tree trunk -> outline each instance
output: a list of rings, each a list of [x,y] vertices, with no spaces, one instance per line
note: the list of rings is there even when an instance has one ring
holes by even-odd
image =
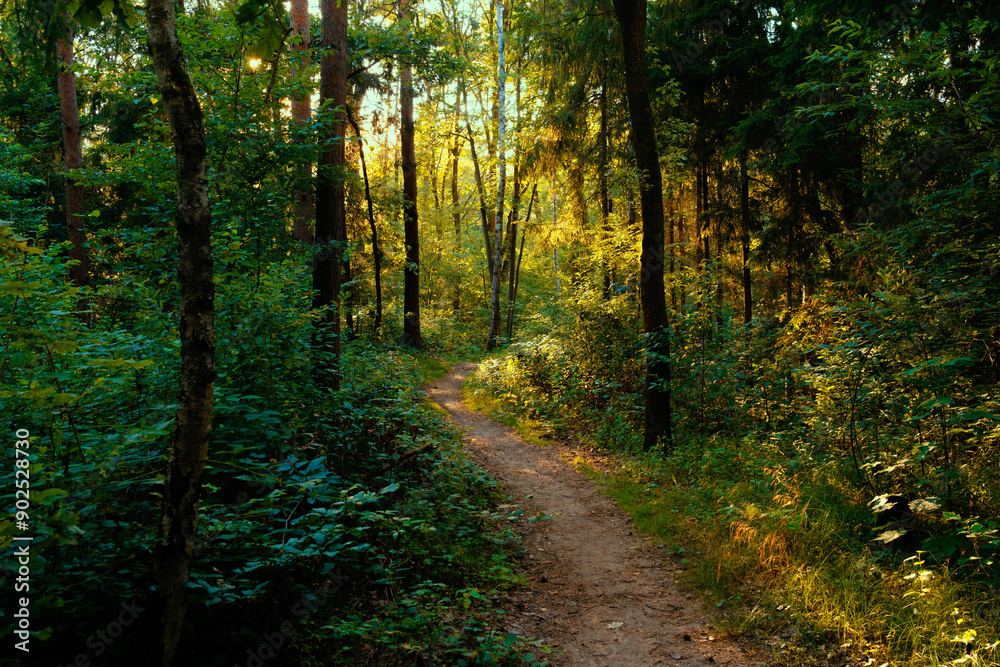
[[[473,163],[475,181],[480,204],[480,213],[488,270],[491,276],[493,272],[493,251],[490,239],[490,225],[485,196],[485,188],[475,143],[474,136],[468,112],[467,94],[463,85],[463,99],[466,123],[466,130],[470,147],[470,153]]]
[[[585,192],[585,179],[581,156],[578,156],[572,159],[569,171],[569,182],[573,198],[573,212],[576,217],[581,237],[585,237],[589,224],[589,219],[587,202]]]
[[[315,208],[312,191],[308,185],[312,178],[312,162],[304,162],[297,167],[297,182],[292,194],[294,206],[293,228],[292,233],[294,238],[311,245],[315,241],[313,225],[315,217]],[[292,40],[291,48],[303,67],[309,64],[310,29],[308,0],[291,0],[291,34],[299,38]],[[294,124],[301,128],[309,125],[311,113],[309,93],[294,96],[291,102],[291,113]],[[292,71],[293,79],[299,76],[298,65]]]
[[[353,118],[348,108],[347,117],[353,128],[358,139],[359,156],[365,188],[368,216],[372,238],[373,267],[376,299],[376,310],[373,328],[373,336],[376,341],[380,339],[380,329],[383,315],[382,308],[381,269],[382,252],[379,245],[378,232],[373,211],[373,204],[370,189],[370,185],[363,146],[364,144],[359,127]]]
[[[194,545],[203,472],[205,468],[212,417],[215,373],[214,290],[206,161],[207,153],[202,112],[194,87],[184,65],[184,57],[177,37],[174,4],[171,0],[150,0],[147,4],[148,44],[160,94],[169,119],[176,160],[177,204],[176,223],[179,251],[181,367],[179,403],[168,464],[159,539],[156,546],[154,561],[158,598],[155,603],[162,615],[162,633],[159,649],[159,663],[165,667],[172,664],[181,633],[185,612],[185,589],[194,556]]]
[[[702,269],[706,271],[710,262],[710,232],[708,216],[709,204],[709,190],[708,163],[707,159],[700,163],[701,175],[702,199],[702,218],[699,222],[699,241],[702,246],[700,253],[702,264]],[[710,296],[706,295],[706,304]]]
[[[554,232],[558,230],[558,195],[556,185],[555,171],[553,170],[550,176],[550,189],[552,200],[553,220],[552,224]],[[556,286],[557,300],[561,299],[561,285],[559,269],[558,252],[558,247],[553,247],[554,274]]]
[[[521,236],[520,249],[518,253],[516,265],[512,265],[513,286],[510,298],[506,334],[508,339],[512,339],[513,322],[516,300],[519,284],[520,266],[522,261],[528,222],[530,218],[537,188],[537,182],[533,186],[524,226]]]
[[[82,288],[88,284],[87,256],[85,247],[86,237],[84,226],[84,205],[82,188],[70,171],[83,167],[80,121],[76,89],[76,79],[72,67],[74,59],[73,30],[69,17],[65,15],[66,35],[57,42],[57,55],[59,62],[57,85],[60,103],[65,174],[65,209],[68,241],[71,245],[69,258],[77,263],[68,270],[75,286]],[[86,301],[81,299],[78,304],[78,315],[83,318],[88,307]]]
[[[614,281],[608,257],[610,253],[610,243],[612,236],[612,232],[610,224],[611,204],[607,174],[608,168],[608,108],[607,91],[608,59],[605,55],[605,68],[603,73],[599,100],[600,110],[599,153],[598,161],[601,214],[601,236],[603,241],[600,245],[602,271],[603,275],[603,299],[608,299],[611,295],[611,285]]]
[[[668,272],[670,288],[671,302],[671,307],[676,311],[677,305],[677,289],[675,277],[676,258],[675,233],[675,224],[676,216],[674,199],[670,196],[669,201],[669,209],[666,217],[667,235],[667,243],[669,258]]]
[[[516,263],[516,245],[518,229],[518,221],[521,191],[520,168],[520,158],[518,146],[515,142],[514,153],[514,189],[512,203],[510,233],[508,240],[509,249],[508,272],[508,304],[506,317],[505,334],[509,341],[512,333],[514,295],[515,297]],[[516,111],[515,132],[519,133],[521,129],[520,103],[521,83],[519,68],[515,89],[515,107]]]
[[[401,142],[403,185],[404,240],[406,247],[406,265],[404,269],[404,318],[402,343],[417,349],[421,348],[419,268],[419,236],[417,202],[417,180],[414,133],[412,71],[410,66],[406,65],[401,74],[400,84]],[[408,0],[401,0],[399,8],[401,19],[408,20]]]
[[[740,194],[742,225],[741,243],[743,268],[742,269],[744,324],[749,324],[752,319],[752,285],[749,264],[750,238],[750,223],[749,186],[747,170],[747,156],[744,152],[740,158]]]
[[[663,277],[664,261],[664,223],[662,203],[662,182],[658,158],[655,128],[649,96],[645,52],[646,0],[614,0],[615,12],[621,27],[626,90],[631,122],[632,141],[640,175],[640,198],[642,222],[640,299],[642,307],[644,331],[647,337],[645,393],[644,446],[648,451],[662,438],[669,449],[672,445],[670,390],[671,371],[668,326]]]
[[[460,117],[459,113],[460,93],[456,91],[454,129],[454,143],[451,151],[452,159],[451,198],[454,228],[455,250],[455,256],[457,257],[461,249],[462,230],[461,225],[462,219],[459,202],[459,188],[458,184],[459,172],[459,160],[461,151],[460,136]],[[456,281],[453,298],[453,309],[457,311],[461,306],[461,281]]]
[[[500,332],[500,292],[502,256],[504,204],[506,172],[505,153],[505,87],[506,77],[505,73],[504,50],[503,0],[496,0],[497,7],[496,14],[498,65],[498,111],[497,116],[498,158],[498,180],[494,237],[494,261],[491,286],[490,322],[486,348],[489,352],[494,349]]]
[[[336,0],[321,0],[322,19],[320,89],[320,107],[330,114],[321,131],[319,163],[316,194],[317,215],[315,232],[316,248],[313,269],[313,308],[323,311],[323,317],[318,320],[320,330],[320,348],[326,358],[317,368],[320,381],[336,391],[340,386],[340,297],[343,247],[345,236],[344,185],[343,171],[345,167],[344,132],[344,109],[346,105],[347,45],[347,3]]]

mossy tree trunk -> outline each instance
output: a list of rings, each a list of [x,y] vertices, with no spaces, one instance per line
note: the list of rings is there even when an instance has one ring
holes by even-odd
[[[190,574],[198,515],[198,505],[212,419],[215,374],[214,289],[211,243],[211,223],[206,166],[206,144],[202,112],[193,84],[186,70],[181,46],[177,37],[174,3],[170,0],[149,0],[147,7],[148,32],[147,38],[162,101],[169,119],[176,160],[177,201],[176,228],[179,246],[178,278],[180,289],[181,378],[179,403],[168,464],[159,539],[156,549],[154,566],[158,590],[157,605],[163,621],[158,660],[165,667],[172,664],[181,633],[185,612],[185,587]]]

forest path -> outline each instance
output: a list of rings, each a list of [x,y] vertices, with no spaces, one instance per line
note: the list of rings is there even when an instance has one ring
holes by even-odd
[[[525,510],[517,525],[524,541],[529,589],[515,594],[505,630],[537,638],[559,650],[547,656],[551,664],[572,667],[691,667],[710,664],[743,667],[762,665],[761,659],[750,660],[731,639],[714,639],[707,628],[708,619],[699,602],[675,586],[671,564],[662,562],[662,554],[633,532],[630,517],[566,461],[576,453],[568,446],[557,444],[540,447],[523,441],[514,431],[463,405],[461,394],[461,382],[477,368],[473,363],[458,363],[444,377],[426,387],[427,394],[466,432],[466,449],[502,485],[517,509]],[[540,512],[553,517],[530,523],[527,518]]]

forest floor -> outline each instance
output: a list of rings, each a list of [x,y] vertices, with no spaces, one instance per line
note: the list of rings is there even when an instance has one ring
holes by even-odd
[[[630,517],[598,489],[597,485],[571,465],[581,457],[600,472],[601,460],[562,443],[538,446],[521,439],[514,431],[463,405],[461,383],[477,366],[471,363],[458,363],[441,379],[427,385],[427,393],[466,433],[466,448],[491,476],[501,482],[513,505],[508,511],[524,510],[517,523],[525,549],[525,572],[530,586],[513,594],[504,630],[535,638],[553,647],[548,664],[576,667],[684,667],[713,664],[734,667],[755,667],[767,663],[760,658],[751,659],[733,638],[718,636],[710,629],[708,612],[694,595],[679,588],[674,578],[676,565],[632,527]]]

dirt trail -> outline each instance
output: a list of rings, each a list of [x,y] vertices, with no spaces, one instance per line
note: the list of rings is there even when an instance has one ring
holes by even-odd
[[[735,667],[756,667],[765,663],[747,658],[733,640],[713,638],[707,626],[707,616],[696,599],[675,587],[670,563],[663,563],[659,551],[633,532],[630,519],[611,499],[597,492],[596,486],[564,461],[572,450],[562,445],[539,447],[524,441],[513,431],[466,407],[461,401],[461,383],[477,366],[469,362],[454,365],[447,376],[427,387],[427,393],[467,433],[466,448],[505,489],[527,518],[541,512],[553,517],[532,523],[522,518],[518,524],[525,544],[530,590],[516,595],[506,630],[540,639],[560,650],[549,655],[550,664],[574,667],[689,666],[714,664]]]

